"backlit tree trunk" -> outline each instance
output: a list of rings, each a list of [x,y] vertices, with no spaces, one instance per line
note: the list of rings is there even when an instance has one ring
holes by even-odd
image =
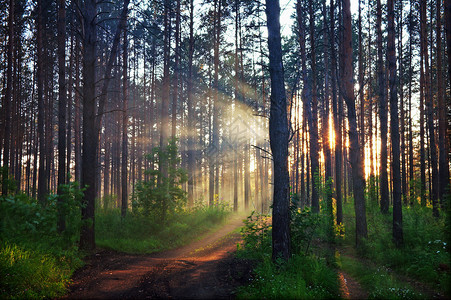
[[[391,133],[392,155],[393,188],[393,236],[395,243],[399,248],[403,243],[402,212],[401,185],[400,160],[400,139],[399,130],[398,109],[397,86],[396,61],[395,46],[394,8],[394,0],[387,0],[388,12],[388,41],[387,45],[389,74],[390,100],[390,121]]]
[[[344,65],[343,76],[344,98],[348,108],[349,138],[350,145],[349,152],[349,157],[352,170],[353,189],[356,220],[356,245],[360,246],[362,239],[367,237],[367,230],[366,213],[364,191],[364,187],[363,164],[361,154],[359,150],[359,136],[357,130],[357,125],[354,92],[353,87],[352,64],[351,24],[350,0],[343,0],[343,15],[344,37],[343,43],[344,49]]]
[[[269,64],[269,68],[271,83],[270,130],[269,128],[271,150],[273,157],[274,191],[273,195],[272,226],[272,258],[274,260],[280,257],[285,260],[289,260],[290,255],[289,203],[289,191],[288,156],[288,127],[286,98],[284,82],[284,71],[283,67],[279,19],[280,17],[280,8],[278,0],[266,0],[266,10],[268,34]]]

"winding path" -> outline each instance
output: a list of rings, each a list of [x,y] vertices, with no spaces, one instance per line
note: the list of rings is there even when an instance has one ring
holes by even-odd
[[[65,298],[70,299],[142,299],[146,298],[225,299],[232,297],[234,289],[248,280],[251,271],[251,267],[248,262],[238,260],[232,254],[236,249],[241,235],[233,231],[242,225],[243,215],[235,215],[219,230],[209,234],[202,239],[180,248],[150,255],[132,255],[108,251],[98,252],[89,259],[86,265],[74,274],[70,292]]]

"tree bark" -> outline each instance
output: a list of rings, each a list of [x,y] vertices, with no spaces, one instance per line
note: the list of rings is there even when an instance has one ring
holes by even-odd
[[[96,29],[96,24],[97,4],[96,0],[86,0],[83,9],[83,24],[84,28],[83,45],[83,79],[84,83],[83,88],[83,132],[82,136],[83,140],[82,151],[82,172],[81,185],[86,188],[84,195],[84,204],[82,210],[83,225],[81,230],[80,243],[80,248],[87,251],[92,251],[95,247],[94,215],[95,209],[96,185],[96,170],[98,137],[95,126],[96,116],[96,89],[95,85],[96,79],[96,42],[97,38]]]
[[[2,195],[6,196],[8,193],[9,174],[10,146],[11,124],[11,107],[13,99],[12,95],[13,87],[13,65],[14,43],[14,16],[15,0],[9,0],[8,32],[8,40],[7,63],[6,79],[7,81],[5,95],[4,108],[4,123],[3,146],[3,151],[2,190]],[[39,11],[40,6],[38,1],[38,9]],[[38,11],[38,19],[39,20],[40,16]],[[38,20],[38,24],[40,23]]]
[[[122,84],[123,91],[122,124],[122,150],[121,173],[121,181],[122,187],[121,216],[123,219],[126,215],[128,207],[128,171],[127,167],[128,155],[128,109],[127,107],[128,103],[128,50],[127,31],[124,27],[123,46],[123,86]]]
[[[426,206],[426,170],[425,157],[424,138],[425,134],[424,123],[424,109],[425,87],[425,82],[424,57],[423,53],[427,51],[425,43],[427,39],[422,37],[426,34],[426,4],[424,0],[420,0],[420,65],[420,118],[420,181],[420,190],[421,206]]]
[[[45,61],[43,45],[43,39],[42,0],[38,0],[37,5],[37,45],[37,81],[38,115],[38,126],[39,148],[39,161],[38,194],[39,203],[45,204],[46,200],[46,196],[48,192],[47,187],[46,155],[47,154],[45,136],[44,124],[45,114],[44,109],[45,105],[44,92],[44,67]]]
[[[188,68],[187,89],[188,129],[188,148],[187,158],[188,162],[188,206],[191,207],[194,205],[194,185],[196,176],[195,171],[195,137],[197,132],[195,126],[195,116],[194,109],[195,105],[193,99],[193,66],[194,44],[194,0],[189,0],[189,35],[188,58]]]
[[[59,70],[58,79],[58,137],[58,202],[59,206],[58,219],[58,231],[63,232],[66,226],[65,221],[65,217],[63,207],[63,189],[60,187],[66,183],[66,129],[67,123],[66,119],[67,99],[66,78],[65,80],[66,72],[65,60],[66,32],[66,17],[65,0],[59,0],[58,3],[58,72]]]
[[[282,55],[279,17],[280,19],[280,8],[278,0],[266,0],[266,10],[268,34],[269,64],[269,69],[271,81],[270,129],[269,129],[271,149],[273,156],[273,163],[274,184],[272,222],[273,223],[272,238],[272,258],[275,260],[280,257],[287,261],[290,257],[289,199],[289,193],[288,156],[288,127],[287,112]]]
[[[380,129],[381,140],[380,161],[380,202],[381,212],[385,214],[388,213],[389,205],[389,194],[388,181],[387,160],[388,153],[387,138],[387,110],[386,87],[384,63],[383,57],[382,34],[382,11],[381,0],[377,0],[377,47],[378,57],[377,61],[378,79],[378,87],[379,107]]]
[[[332,99],[333,118],[335,137],[335,184],[336,210],[337,208],[336,219],[337,224],[341,224],[343,222],[342,201],[342,132],[339,120],[339,106],[342,106],[338,102],[336,87],[337,87],[337,64],[335,44],[335,22],[334,18],[335,14],[334,2],[331,0],[330,5],[330,25],[329,40],[331,60],[331,77]]]
[[[437,92],[439,124],[439,192],[438,198],[439,196],[441,207],[443,208],[446,200],[449,186],[449,159],[448,155],[449,151],[449,138],[447,134],[447,123],[448,107],[445,103],[444,89],[442,59],[442,40],[441,33],[442,29],[441,14],[441,0],[437,0],[436,17],[437,24],[436,28],[437,52]],[[445,18],[447,23],[451,22],[449,19],[451,16],[445,14]],[[451,63],[449,49],[448,51],[448,67],[450,68],[449,64]],[[450,1],[445,1],[448,8],[444,8],[449,10]],[[451,38],[447,35],[447,41]],[[448,43],[448,49],[450,47]],[[450,71],[449,75],[451,75]]]
[[[438,179],[437,158],[436,144],[435,142],[434,123],[433,100],[431,90],[431,76],[429,66],[429,61],[427,37],[425,25],[426,21],[426,0],[421,0],[420,3],[421,23],[422,27],[421,33],[423,62],[424,62],[424,72],[425,89],[424,96],[426,100],[427,118],[427,124],[429,136],[429,140],[430,162],[432,171],[431,186],[431,197],[433,209],[433,214],[436,218],[439,216],[438,205],[438,187],[439,183]]]
[[[401,188],[400,157],[400,139],[399,130],[398,109],[397,86],[396,61],[395,46],[394,8],[394,0],[387,0],[388,12],[388,41],[387,45],[389,74],[390,100],[390,118],[392,153],[393,190],[393,237],[396,245],[399,247],[403,244],[402,209]]]
[[[357,125],[353,85],[352,66],[352,54],[351,31],[351,23],[350,0],[343,0],[343,15],[344,37],[343,45],[344,47],[344,66],[343,73],[344,99],[347,105],[348,111],[349,133],[349,143],[350,141],[349,157],[352,170],[353,187],[356,222],[356,245],[360,246],[362,239],[367,237],[367,231],[366,212],[364,192],[364,182],[362,158],[360,154],[359,145],[359,136],[357,130]]]
[[[317,185],[319,182],[320,170],[319,166],[318,127],[318,118],[317,87],[316,76],[317,78],[316,65],[316,60],[315,37],[314,31],[315,25],[315,15],[313,9],[313,0],[309,0],[309,9],[308,7],[310,18],[310,30],[311,74],[311,88],[310,92],[311,98],[307,96],[308,105],[307,109],[309,125],[309,131],[311,167],[312,195],[312,211],[318,213],[319,211],[319,188]]]

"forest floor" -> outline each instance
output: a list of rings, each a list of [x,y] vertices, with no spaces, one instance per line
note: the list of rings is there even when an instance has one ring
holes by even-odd
[[[371,260],[360,257],[355,253],[355,247],[343,246],[337,249],[340,256],[348,258],[369,269],[374,269],[378,268],[385,269],[388,275],[400,283],[410,287],[414,289],[416,293],[417,293],[426,299],[450,299],[443,294],[436,291],[428,285],[413,278],[397,273],[393,270],[384,266],[377,264]],[[358,278],[355,279],[339,268],[338,272],[340,283],[340,288],[343,299],[365,299],[369,297],[368,293],[360,283]]]
[[[201,239],[177,249],[146,255],[136,255],[106,250],[100,250],[85,259],[85,266],[75,272],[72,278],[72,283],[67,294],[63,299],[135,299],[158,298],[191,299],[229,299],[234,298],[237,287],[248,284],[252,276],[252,272],[255,262],[239,258],[234,255],[241,237],[237,229],[243,225],[244,215],[235,215],[218,230],[208,234]],[[340,291],[343,299],[368,299],[368,294],[358,281],[343,270],[337,270],[340,283]],[[341,255],[353,255],[344,249],[340,249]],[[426,291],[425,295],[432,295]]]
[[[86,259],[86,265],[74,273],[69,293],[63,298],[70,299],[127,299],[160,298],[191,299],[226,299],[233,298],[236,288],[249,282],[252,270],[252,262],[237,258],[233,255],[241,238],[236,229],[242,226],[243,215],[235,215],[221,228],[199,240],[177,249],[148,255],[135,255],[105,250],[100,250]]]

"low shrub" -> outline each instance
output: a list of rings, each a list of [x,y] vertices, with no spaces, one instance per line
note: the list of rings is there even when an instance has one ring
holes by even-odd
[[[281,260],[273,262],[271,252],[271,234],[272,230],[270,217],[253,212],[246,220],[242,233],[244,243],[237,253],[239,257],[257,260],[258,264],[254,271],[254,275],[249,285],[238,288],[238,298],[251,299],[255,298],[278,299],[326,299],[339,297],[339,288],[337,275],[333,267],[329,266],[325,259],[312,254],[307,254],[314,232],[317,227],[316,215],[311,215],[309,211],[298,211],[292,215],[292,231],[293,243],[301,243],[298,247],[294,248],[293,255],[287,263]]]

